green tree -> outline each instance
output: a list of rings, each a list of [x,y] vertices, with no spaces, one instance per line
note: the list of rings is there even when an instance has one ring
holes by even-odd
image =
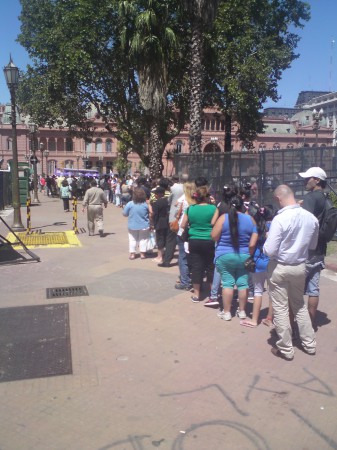
[[[231,121],[235,120],[239,125],[238,136],[243,142],[250,142],[255,138],[257,133],[263,132],[262,118],[260,111],[263,107],[264,102],[270,97],[274,101],[278,100],[277,85],[283,73],[298,56],[295,52],[300,37],[294,33],[295,28],[301,27],[310,17],[308,4],[298,0],[247,0],[243,2],[236,0],[228,0],[221,3],[213,32],[209,37],[209,42],[212,42],[211,56],[208,60],[208,74],[215,76],[208,82],[212,93],[210,102],[218,104],[226,116],[226,136],[230,138],[226,143],[226,150],[230,151]]]
[[[152,73],[153,68],[147,72],[140,60],[150,48],[150,43],[142,49],[143,43],[135,38],[126,57],[125,46],[122,41],[125,24],[120,8],[121,2],[113,0],[101,0],[98,9],[96,0],[74,0],[65,2],[61,0],[21,0],[22,5],[20,42],[28,51],[34,62],[23,76],[19,97],[22,110],[31,116],[35,123],[41,125],[68,127],[70,131],[88,136],[94,132],[94,122],[87,117],[97,111],[104,123],[107,130],[120,140],[124,140],[130,148],[138,154],[146,166],[151,168],[152,175],[160,175],[161,166],[161,158],[166,144],[178,133],[185,122],[184,65],[179,65],[176,57],[170,63],[168,72],[158,110],[155,100],[149,110],[143,108],[145,104],[143,93],[149,90],[145,81],[147,74]],[[131,25],[141,38],[142,26],[146,26],[143,4],[159,4],[163,2],[143,2],[122,2],[135,7],[136,14],[132,17]],[[151,139],[150,125],[156,117],[156,139]],[[168,50],[164,46],[163,54],[167,59]],[[143,87],[140,91],[140,80]],[[158,96],[155,90],[153,97]],[[163,39],[162,45],[167,44]]]

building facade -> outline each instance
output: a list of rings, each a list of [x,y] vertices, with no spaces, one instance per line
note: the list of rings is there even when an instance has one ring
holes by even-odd
[[[116,167],[118,140],[108,132],[99,118],[95,118],[95,132],[92,140],[70,136],[67,129],[47,128],[42,127],[37,130],[36,134],[32,134],[27,123],[17,114],[17,145],[19,162],[29,162],[33,147],[39,160],[37,168],[39,174],[43,173],[52,175],[56,168],[97,168],[103,173],[117,172]],[[335,144],[335,128],[337,113],[337,94],[327,94],[310,101],[310,105],[290,116],[291,108],[287,109],[287,115],[282,107],[277,115],[277,109],[273,107],[273,114],[266,114],[263,118],[265,133],[259,135],[253,143],[249,144],[239,141],[236,136],[237,124],[232,124],[231,134],[232,142],[232,152],[256,152],[266,150],[277,150],[282,148],[319,147],[327,147]],[[209,153],[224,152],[225,144],[225,117],[214,108],[204,109],[202,136],[202,153]],[[2,164],[2,169],[6,168],[6,164],[12,157],[12,131],[10,121],[10,105],[0,105],[0,148]],[[164,176],[170,176],[175,172],[173,153],[189,153],[189,145],[188,126],[166,146],[163,156]],[[130,173],[142,170],[143,166],[137,153],[130,153],[128,158],[130,163]],[[313,112],[314,108],[322,105],[328,112],[320,115],[319,122]]]

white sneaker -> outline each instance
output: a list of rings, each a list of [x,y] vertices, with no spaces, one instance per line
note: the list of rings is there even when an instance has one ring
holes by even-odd
[[[241,319],[246,319],[246,314],[244,310],[239,310],[239,307],[236,312],[237,317]]]
[[[222,319],[226,321],[230,321],[232,317],[230,312],[226,312],[226,313],[223,311],[221,311],[217,313],[217,316],[221,319]]]

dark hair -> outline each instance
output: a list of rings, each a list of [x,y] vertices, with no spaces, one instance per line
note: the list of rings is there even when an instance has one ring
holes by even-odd
[[[316,184],[319,186],[323,189],[325,189],[327,184],[327,180],[323,180],[319,179],[319,182]]]
[[[146,200],[146,194],[144,190],[144,189],[138,187],[133,190],[133,198],[132,198],[134,203],[144,203]]]
[[[266,223],[272,220],[275,214],[272,205],[267,205],[260,208],[256,202],[252,201],[249,204],[247,211],[250,216],[252,216],[255,221],[257,226],[257,230],[259,237],[265,241],[266,237],[267,228],[266,227]]]
[[[238,221],[238,211],[241,211],[243,205],[243,201],[241,197],[237,195],[233,197],[232,197],[230,201],[230,207],[228,215],[229,223],[229,228],[233,247],[237,253],[239,250],[239,244]]]
[[[206,178],[202,176],[195,178],[195,184],[197,188],[203,186],[207,186],[208,182]]]
[[[250,183],[246,183],[240,190],[239,195],[245,197],[245,200],[249,200],[251,196],[251,185]]]
[[[233,197],[238,194],[238,190],[236,186],[232,185],[225,185],[223,188],[222,197],[224,202],[228,204],[232,197]]]
[[[170,182],[169,182],[168,178],[161,178],[159,181],[159,186],[165,188],[163,189],[168,190]]]
[[[61,184],[62,184],[63,187],[65,187],[69,185],[68,181],[66,180],[68,179],[64,179]]]
[[[98,186],[97,185],[97,181],[94,179],[90,181],[91,188],[92,187]]]

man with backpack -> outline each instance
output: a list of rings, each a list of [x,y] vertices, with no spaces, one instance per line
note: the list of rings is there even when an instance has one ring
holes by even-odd
[[[317,245],[315,250],[310,250],[306,264],[306,274],[305,295],[308,295],[308,308],[313,327],[317,329],[315,321],[316,314],[319,302],[319,283],[321,270],[325,268],[324,259],[327,248],[327,242],[332,239],[326,234],[322,233],[322,228],[326,211],[327,196],[323,193],[327,183],[327,176],[325,171],[319,167],[311,167],[305,172],[299,173],[300,177],[304,178],[305,182],[305,189],[309,192],[305,196],[301,204],[302,207],[313,214],[319,220],[320,231]]]

